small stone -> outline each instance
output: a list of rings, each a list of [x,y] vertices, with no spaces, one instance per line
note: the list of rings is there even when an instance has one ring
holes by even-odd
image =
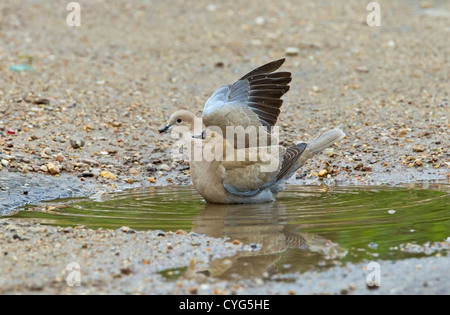
[[[420,147],[414,147],[413,150],[415,152],[424,152],[425,149]]]
[[[216,11],[217,8],[216,5],[212,4],[208,4],[210,5],[207,5],[206,9],[210,12],[212,12]]]
[[[76,149],[84,147],[85,143],[85,141],[81,140],[75,140],[72,139],[71,138],[70,143],[72,147],[72,148]]]
[[[149,179],[148,177],[148,181],[151,183],[156,183],[156,179],[154,177],[150,177]]]
[[[110,172],[106,171],[105,171],[101,173],[100,176],[106,179],[115,180],[116,178],[116,176]]]
[[[67,142],[65,138],[60,136],[56,136],[54,139],[54,141],[62,143],[66,143]]]
[[[417,167],[419,167],[423,165],[423,163],[421,159],[417,159],[414,161],[414,165]]]
[[[47,173],[48,171],[48,170],[47,166],[44,165],[39,168],[41,171],[42,171]]]
[[[132,234],[130,233],[134,233],[134,232],[131,228],[127,226],[123,226],[120,230],[125,233]]]
[[[7,167],[9,165],[9,161],[5,160],[7,159],[2,159],[1,162],[2,166]]]
[[[395,48],[396,46],[396,45],[395,41],[391,40],[387,42],[386,45],[387,47],[391,48]]]
[[[286,55],[289,56],[297,56],[299,53],[299,49],[295,47],[287,47],[285,50]]]
[[[156,166],[153,164],[148,164],[146,168],[146,171],[149,172],[156,172],[158,170]]]
[[[362,169],[364,166],[364,164],[362,163],[360,163],[356,165],[353,167],[355,170],[362,170]]]
[[[62,163],[64,160],[64,156],[62,154],[58,154],[55,158],[56,161]]]
[[[356,70],[361,73],[368,73],[369,71],[369,69],[368,68],[364,66],[359,66],[361,67],[357,67]]]
[[[336,154],[333,148],[327,148],[326,150],[325,148],[325,152],[328,156],[332,157],[336,156]]]
[[[262,45],[262,41],[259,39],[253,39],[250,41],[251,45],[256,46],[260,46]]]
[[[53,152],[52,151],[49,147],[47,147],[43,150],[43,154],[44,153],[49,156],[52,155]]]
[[[378,244],[377,244],[373,242],[372,242],[368,244],[368,246],[370,249],[374,249],[378,248]]]
[[[262,16],[258,16],[255,20],[255,24],[260,25],[264,25],[265,21],[265,20]]]
[[[396,211],[392,209],[387,211],[389,212],[387,213],[391,214],[395,214],[396,212]]]
[[[138,175],[139,173],[139,171],[133,168],[130,170],[130,173],[133,175]]]
[[[242,243],[238,240],[233,240],[232,243],[234,245],[239,245]]]
[[[15,135],[17,133],[12,129],[7,129],[7,133],[11,135]]]
[[[132,184],[134,184],[134,180],[130,178],[126,180],[127,183],[131,185]]]
[[[60,170],[58,166],[53,163],[49,163],[45,166],[47,167],[48,171],[51,175],[55,175],[60,173]]]
[[[81,162],[87,164],[87,165],[96,167],[100,166],[100,163],[94,160],[88,159],[85,159],[81,160]]]
[[[197,294],[198,290],[196,287],[190,287],[192,288],[188,288],[188,292],[191,294]]]
[[[169,165],[165,164],[162,164],[158,166],[158,169],[161,171],[169,171],[170,169]]]
[[[360,169],[364,172],[372,172],[372,167],[368,166],[364,166]]]
[[[324,169],[320,171],[319,171],[318,175],[319,177],[323,177],[327,175],[328,174],[328,170]]]

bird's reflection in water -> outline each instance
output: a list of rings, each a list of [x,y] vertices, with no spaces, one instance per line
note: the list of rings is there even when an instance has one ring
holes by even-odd
[[[245,244],[259,244],[257,251],[240,251],[235,256],[211,261],[207,270],[196,270],[196,274],[201,273],[211,277],[224,279],[239,278],[267,277],[280,272],[280,263],[289,271],[295,271],[300,272],[305,271],[325,260],[335,258],[343,258],[347,252],[337,244],[316,234],[306,233],[301,232],[299,225],[291,224],[287,222],[286,210],[282,203],[272,203],[252,205],[222,205],[208,204],[194,220],[192,231],[214,237],[226,237],[231,240],[238,240]]]

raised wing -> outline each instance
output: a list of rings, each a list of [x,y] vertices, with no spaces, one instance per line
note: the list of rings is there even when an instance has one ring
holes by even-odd
[[[255,69],[245,75],[233,84],[221,87],[212,95],[205,105],[203,113],[203,119],[206,126],[215,125],[221,127],[242,125],[246,127],[250,125],[261,125],[270,128],[276,124],[280,111],[283,102],[281,98],[289,89],[289,84],[292,80],[290,72],[274,72],[285,62],[285,58],[269,63]],[[232,115],[233,111],[239,114]]]

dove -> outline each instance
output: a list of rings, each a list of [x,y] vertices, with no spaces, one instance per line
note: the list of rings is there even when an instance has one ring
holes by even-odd
[[[332,129],[306,143],[303,142],[288,148],[281,147],[276,140],[264,141],[270,134],[277,121],[282,103],[281,97],[290,89],[288,85],[291,80],[291,72],[274,72],[285,62],[284,58],[256,68],[231,85],[226,85],[215,91],[205,104],[201,120],[188,110],[175,111],[169,118],[168,124],[159,130],[160,134],[176,128],[182,128],[191,135],[188,139],[190,171],[193,185],[207,202],[221,204],[247,204],[262,203],[274,201],[277,194],[284,189],[285,182],[302,167],[306,161],[346,136],[340,129]],[[266,130],[257,134],[258,141],[256,145],[250,145],[251,139],[246,138],[243,146],[236,146],[235,137],[228,137],[230,128],[240,127],[245,128],[251,127]],[[197,134],[200,120],[201,137]]]

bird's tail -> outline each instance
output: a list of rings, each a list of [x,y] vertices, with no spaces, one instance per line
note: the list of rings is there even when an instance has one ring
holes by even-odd
[[[296,169],[298,169],[304,165],[307,160],[311,158],[315,155],[321,152],[329,146],[345,137],[345,135],[343,131],[339,129],[334,129],[328,131],[316,138],[312,140],[308,143],[306,148],[303,153],[298,160],[296,164]]]
[[[334,143],[340,140],[345,137],[345,135],[343,131],[339,129],[334,129],[326,132],[320,136],[312,140],[308,145],[306,149],[309,153],[313,156],[321,152],[325,149],[330,146]]]

